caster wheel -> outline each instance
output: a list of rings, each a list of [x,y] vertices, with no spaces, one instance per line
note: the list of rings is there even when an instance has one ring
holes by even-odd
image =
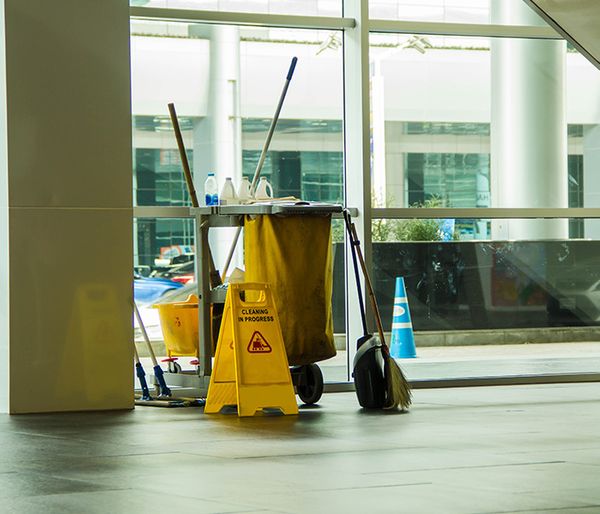
[[[323,394],[324,385],[322,371],[316,364],[311,364],[302,366],[302,375],[296,389],[299,397],[304,404],[311,405],[317,403]]]
[[[173,361],[168,363],[168,372],[171,373],[181,373],[182,371],[182,369],[180,365],[176,362]]]

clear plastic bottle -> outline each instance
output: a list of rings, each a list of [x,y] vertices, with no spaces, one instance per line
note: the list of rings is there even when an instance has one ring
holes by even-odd
[[[256,187],[255,198],[257,200],[267,200],[273,198],[273,191],[271,185],[265,177],[261,177],[258,186]]]
[[[238,199],[241,204],[248,203],[251,199],[251,183],[247,177],[242,177],[241,181],[238,187]]]
[[[237,204],[237,196],[234,185],[231,178],[227,177],[223,186],[221,192],[219,200],[221,205],[228,205]]]
[[[219,205],[218,189],[218,185],[215,176],[214,172],[209,172],[206,180],[204,185],[205,201],[205,205],[208,206]]]

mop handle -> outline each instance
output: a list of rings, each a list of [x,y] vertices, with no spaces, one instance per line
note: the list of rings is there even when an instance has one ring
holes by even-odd
[[[384,347],[388,347],[385,341],[384,333],[379,310],[372,285],[364,259],[354,224],[352,222],[351,228],[356,244],[356,249],[358,257],[364,276],[367,289],[375,317],[380,338]]]
[[[289,68],[281,95],[273,118],[270,125],[253,178],[250,189],[251,196],[254,196],[256,185],[260,176],[271,140],[275,130],[279,117],[297,62],[297,57],[293,57]],[[227,272],[229,268],[241,231],[242,227],[238,226],[236,231],[221,275],[221,280],[225,281]]]
[[[368,330],[364,302],[362,294],[362,289],[361,285],[355,246],[356,246],[350,226],[351,222],[350,213],[345,209],[343,213],[345,225],[347,229],[351,252],[355,276],[356,283],[358,294],[358,298],[361,318],[363,329],[363,335],[368,336]]]
[[[134,342],[133,348],[134,350],[134,360],[136,364],[140,364],[140,361],[138,352]]]
[[[191,173],[183,139],[174,103],[169,103],[168,107],[176,138],[185,178],[188,190],[193,207],[199,207],[199,203],[196,192]],[[217,271],[216,271],[212,254],[209,247],[208,252],[208,260],[211,288],[223,284]]]
[[[255,188],[261,173],[269,146],[277,124],[284,101],[297,63],[297,57],[293,57],[289,68],[281,95],[274,115],[269,128],[261,153],[253,178],[251,185],[251,195],[255,194]]]
[[[174,104],[169,102],[168,107],[172,123],[174,128],[176,138],[181,160],[188,189],[193,207],[199,207],[199,203],[196,192],[191,173],[183,139],[178,120]]]
[[[154,366],[158,366],[158,361],[157,363],[156,357],[146,330],[135,301],[133,302],[134,308],[134,312],[142,333],[144,339],[146,343]]]

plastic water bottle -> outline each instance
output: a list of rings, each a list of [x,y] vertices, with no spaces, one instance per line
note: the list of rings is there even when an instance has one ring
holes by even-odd
[[[220,205],[228,205],[237,204],[237,196],[234,185],[231,178],[227,177],[221,191],[220,198]]]
[[[218,185],[214,173],[210,171],[204,185],[205,201],[205,205],[208,206],[219,205],[218,190]]]

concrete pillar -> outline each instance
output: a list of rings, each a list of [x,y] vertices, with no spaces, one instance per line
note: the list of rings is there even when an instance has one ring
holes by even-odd
[[[478,170],[476,177],[476,208],[485,208],[490,207],[490,188],[488,175],[484,174],[482,170]],[[489,239],[488,230],[488,222],[484,220],[477,220],[475,224],[474,239]]]
[[[591,125],[584,128],[583,148],[584,156],[583,172],[584,196],[583,198],[584,202],[583,206],[587,208],[598,208],[600,205],[600,125]],[[596,240],[600,239],[600,220],[596,219],[586,219],[584,222],[584,237]]]
[[[238,187],[242,174],[240,88],[240,40],[238,27],[214,25],[192,29],[202,36],[210,39],[209,89],[207,107],[207,116],[197,121],[194,127],[194,181],[199,194],[199,198],[203,198],[203,188],[208,172],[214,171],[220,189],[229,176]],[[226,229],[211,230],[210,242],[217,269],[225,262],[234,231]],[[232,265],[239,265],[241,261],[241,240],[238,251]]]
[[[565,88],[566,43],[562,41],[545,41],[497,38],[491,42],[492,101],[491,138],[491,163],[492,199],[494,207],[519,208],[568,207],[567,172],[567,138]],[[493,237],[500,239],[536,239],[568,237],[568,220],[500,220],[493,223]],[[542,25],[543,21],[521,0],[491,0],[492,23],[522,25]]]
[[[372,127],[372,145],[371,168],[373,199],[373,207],[387,207],[390,201],[387,190],[386,174],[393,174],[395,170],[386,170],[386,133],[385,110],[385,80],[384,76],[381,72],[381,62],[376,60],[373,66],[374,72],[370,80],[371,91]]]
[[[0,54],[0,209],[0,411],[14,413],[133,408],[132,339],[132,203],[131,126],[128,0],[0,0],[0,25],[2,32]]]

